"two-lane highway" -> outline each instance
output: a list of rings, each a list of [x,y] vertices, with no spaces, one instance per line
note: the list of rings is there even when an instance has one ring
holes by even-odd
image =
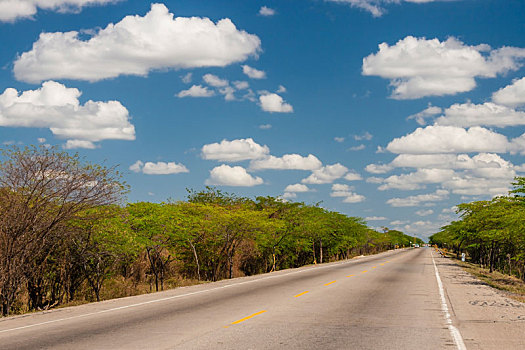
[[[2,349],[252,349],[389,349],[456,348],[445,318],[430,249],[397,250],[351,260],[184,288],[164,292],[57,310],[50,312],[0,320],[0,343]]]

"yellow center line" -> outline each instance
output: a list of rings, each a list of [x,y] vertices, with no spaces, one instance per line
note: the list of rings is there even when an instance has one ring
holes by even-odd
[[[380,266],[384,266],[385,264],[384,263],[380,263]]]
[[[309,292],[310,291],[305,291],[303,292],[298,294],[293,297],[299,297]]]
[[[266,310],[262,310],[258,312],[243,318],[233,322],[230,324],[233,325],[238,324],[254,317],[255,316],[259,315],[266,312]]]
[[[327,286],[336,282],[336,280],[333,281],[325,284],[323,285],[326,286]]]
[[[376,266],[371,267],[374,269],[378,267]]]
[[[351,277],[356,275],[351,274],[353,275],[349,275],[345,277]]]
[[[369,271],[365,270],[363,271],[361,272],[364,273],[368,272]]]

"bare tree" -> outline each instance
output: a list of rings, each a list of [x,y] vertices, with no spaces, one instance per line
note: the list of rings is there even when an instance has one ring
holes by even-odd
[[[68,231],[66,227],[69,221],[76,218],[78,214],[87,209],[117,203],[127,190],[127,186],[121,181],[121,177],[114,167],[108,167],[87,163],[76,154],[70,155],[55,148],[37,147],[33,146],[22,149],[14,147],[3,150],[3,159],[0,163],[0,301],[2,315],[7,315],[11,312],[12,304],[24,283],[32,278],[39,263],[36,259],[43,260]]]

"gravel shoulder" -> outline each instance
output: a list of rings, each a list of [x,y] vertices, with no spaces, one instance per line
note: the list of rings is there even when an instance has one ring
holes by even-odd
[[[453,322],[459,330],[464,340],[467,349],[525,349],[525,304],[510,298],[506,293],[489,286],[464,270],[456,263],[452,259],[440,257],[438,253],[433,253],[443,283]]]

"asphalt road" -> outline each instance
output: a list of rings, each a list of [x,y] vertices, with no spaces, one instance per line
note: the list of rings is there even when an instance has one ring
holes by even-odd
[[[158,293],[91,304],[0,320],[0,349],[255,349],[459,349],[453,339],[443,306],[430,249],[421,248],[409,250],[398,250],[351,260],[189,287]]]

